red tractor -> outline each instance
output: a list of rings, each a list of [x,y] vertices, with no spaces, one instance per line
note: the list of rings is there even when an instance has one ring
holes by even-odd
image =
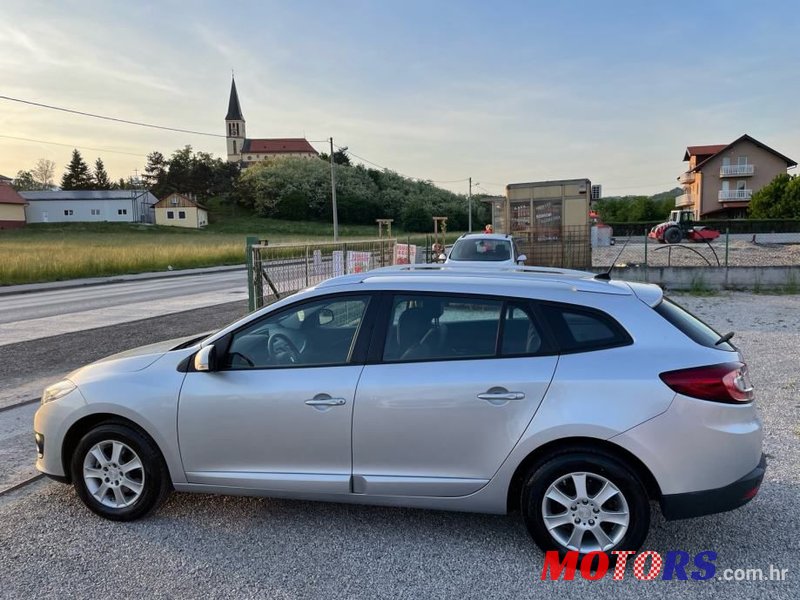
[[[655,239],[660,243],[674,244],[680,243],[683,239],[694,242],[709,242],[721,236],[719,231],[695,224],[692,211],[685,211],[675,210],[670,213],[669,220],[653,227],[648,235],[649,238]]]

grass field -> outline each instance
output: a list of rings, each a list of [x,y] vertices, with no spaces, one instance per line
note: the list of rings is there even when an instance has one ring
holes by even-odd
[[[332,240],[333,225],[316,222],[295,222],[261,218],[245,214],[219,214],[212,210],[209,227],[199,230],[124,223],[59,223],[27,225],[23,230],[0,231],[0,285],[7,285],[166,270],[170,266],[175,269],[202,267],[244,263],[245,236],[255,235],[272,243]],[[340,226],[340,237],[352,239],[377,237],[376,226]],[[424,243],[424,234],[411,236],[414,243]],[[400,232],[405,240],[407,234]]]

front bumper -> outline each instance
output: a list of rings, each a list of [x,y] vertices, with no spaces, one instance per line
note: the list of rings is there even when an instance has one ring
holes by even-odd
[[[728,485],[715,489],[693,492],[664,495],[661,499],[661,507],[664,517],[668,520],[675,520],[695,517],[733,510],[747,503],[757,494],[766,470],[766,456],[762,453],[758,466],[738,480]]]

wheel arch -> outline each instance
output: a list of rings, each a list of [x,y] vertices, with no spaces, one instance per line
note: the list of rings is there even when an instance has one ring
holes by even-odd
[[[159,445],[154,438],[141,425],[126,417],[111,413],[93,413],[82,417],[71,425],[64,437],[61,449],[61,461],[67,483],[72,483],[70,464],[71,458],[81,438],[92,429],[103,424],[115,424],[129,427],[148,439],[158,451],[168,473],[169,466]]]
[[[648,495],[649,500],[656,501],[660,500],[662,494],[657,481],[650,470],[642,461],[629,451],[609,441],[596,438],[582,437],[573,437],[554,440],[542,445],[531,452],[521,461],[515,470],[510,482],[507,494],[507,511],[511,512],[519,508],[521,490],[524,483],[524,476],[536,465],[542,463],[556,453],[567,451],[586,451],[603,453],[621,462],[634,471],[641,481]]]

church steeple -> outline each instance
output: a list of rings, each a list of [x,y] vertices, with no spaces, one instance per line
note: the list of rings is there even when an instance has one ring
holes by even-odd
[[[231,89],[230,93],[228,111],[225,119],[226,123],[227,151],[229,162],[239,162],[241,159],[241,155],[246,138],[245,125],[245,120],[243,116],[236,87],[235,80],[232,75]]]
[[[232,76],[232,80],[230,94],[228,110],[226,117],[226,121],[244,121],[236,87],[235,80]]]

